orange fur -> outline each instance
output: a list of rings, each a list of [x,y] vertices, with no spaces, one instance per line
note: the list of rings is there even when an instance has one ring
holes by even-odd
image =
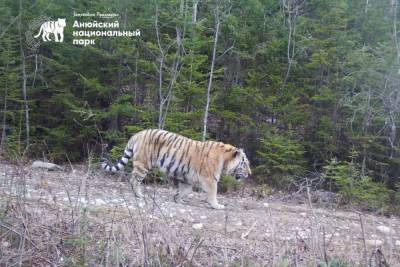
[[[141,131],[130,138],[124,152],[124,157],[115,165],[103,164],[103,168],[110,171],[115,171],[123,168],[129,158],[132,158],[133,164],[132,180],[137,195],[141,197],[140,183],[145,177],[148,171],[154,168],[158,168],[180,184],[184,185],[186,184],[190,185],[199,181],[203,188],[207,193],[208,197],[208,201],[213,208],[223,208],[223,206],[218,204],[216,197],[217,191],[217,184],[222,173],[233,174],[234,170],[245,178],[251,173],[247,158],[243,151],[231,145],[219,142],[209,141],[204,142],[193,140],[183,136],[163,130],[155,129]]]

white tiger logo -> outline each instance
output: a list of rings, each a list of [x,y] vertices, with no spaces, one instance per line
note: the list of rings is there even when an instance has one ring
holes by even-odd
[[[48,21],[43,23],[40,28],[39,33],[33,38],[36,38],[40,36],[40,34],[42,34],[42,38],[44,42],[51,41],[50,37],[50,33],[54,34],[55,38],[55,42],[63,42],[64,36],[64,28],[66,25],[66,19],[61,19],[59,17],[57,21]],[[60,35],[60,40],[58,36],[58,35]]]

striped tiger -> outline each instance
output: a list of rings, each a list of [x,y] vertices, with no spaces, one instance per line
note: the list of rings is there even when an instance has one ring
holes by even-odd
[[[43,23],[40,28],[39,33],[33,38],[36,38],[40,36],[40,34],[42,34],[42,38],[44,42],[51,41],[50,37],[50,33],[54,34],[55,38],[55,42],[63,42],[64,36],[64,28],[66,25],[66,21],[67,20],[58,18],[58,20],[56,21],[48,21]],[[59,41],[58,35],[60,35],[60,39]]]
[[[141,198],[143,195],[141,188],[141,183],[149,171],[154,168],[158,168],[170,178],[178,183],[178,191],[174,198],[176,202],[180,201],[183,196],[190,192],[193,183],[199,182],[203,189],[207,194],[207,201],[214,209],[222,209],[225,207],[217,202],[217,185],[220,179],[222,173],[233,176],[238,180],[246,178],[251,175],[251,171],[248,160],[243,150],[221,142],[207,141],[203,142],[190,139],[178,134],[158,129],[149,129],[138,132],[130,138],[125,148],[123,157],[118,161],[116,165],[111,165],[106,162],[102,162],[102,168],[107,171],[112,172],[121,171],[132,157],[133,167],[131,183],[137,197]]]

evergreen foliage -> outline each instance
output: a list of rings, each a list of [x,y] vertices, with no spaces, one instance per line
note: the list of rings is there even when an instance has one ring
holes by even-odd
[[[260,164],[257,166],[256,170],[260,177],[265,182],[269,182],[277,186],[283,187],[289,184],[295,175],[302,175],[305,170],[304,149],[301,143],[292,138],[292,132],[285,135],[280,134],[276,131],[269,131],[261,141],[260,148],[257,152]]]
[[[332,188],[340,191],[345,201],[379,208],[392,196],[399,200],[400,166],[399,151],[400,99],[399,48],[397,35],[399,11],[395,1],[305,0],[199,1],[195,10],[193,1],[127,1],[23,1],[21,10],[18,1],[6,0],[0,2],[0,65],[1,149],[5,155],[12,153],[32,157],[46,157],[52,161],[83,161],[91,150],[100,155],[106,142],[114,157],[120,153],[128,137],[142,129],[160,127],[200,140],[213,47],[217,9],[221,24],[218,38],[208,120],[208,139],[220,140],[244,148],[257,172],[257,181],[284,187],[296,175],[301,175],[310,170],[324,172],[327,182],[335,184]],[[96,45],[83,47],[72,44],[73,20],[90,21],[94,18],[73,17],[74,11],[78,13],[90,12],[117,13],[121,31],[141,29],[141,36],[133,38],[96,38]],[[25,33],[33,19],[43,16],[67,18],[64,43],[46,42],[34,51],[27,44]],[[23,96],[24,70],[26,74],[26,102]]]
[[[382,182],[373,182],[370,176],[362,176],[359,167],[352,161],[349,162],[345,161],[337,161],[336,159],[332,159],[327,166],[324,167],[324,177],[327,181],[327,183],[332,185],[338,189],[340,193],[342,203],[348,204],[348,203],[365,209],[369,209],[387,211],[390,198],[392,193]]]

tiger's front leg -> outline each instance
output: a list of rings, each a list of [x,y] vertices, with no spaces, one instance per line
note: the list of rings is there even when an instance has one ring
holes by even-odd
[[[54,32],[55,40],[55,42],[59,42],[58,33],[56,32]]]
[[[203,189],[206,191],[207,195],[207,201],[211,206],[212,208],[217,209],[224,209],[225,207],[225,206],[218,203],[217,198],[217,183],[218,183],[215,179],[211,178],[213,180],[209,181],[205,181],[203,184]]]

